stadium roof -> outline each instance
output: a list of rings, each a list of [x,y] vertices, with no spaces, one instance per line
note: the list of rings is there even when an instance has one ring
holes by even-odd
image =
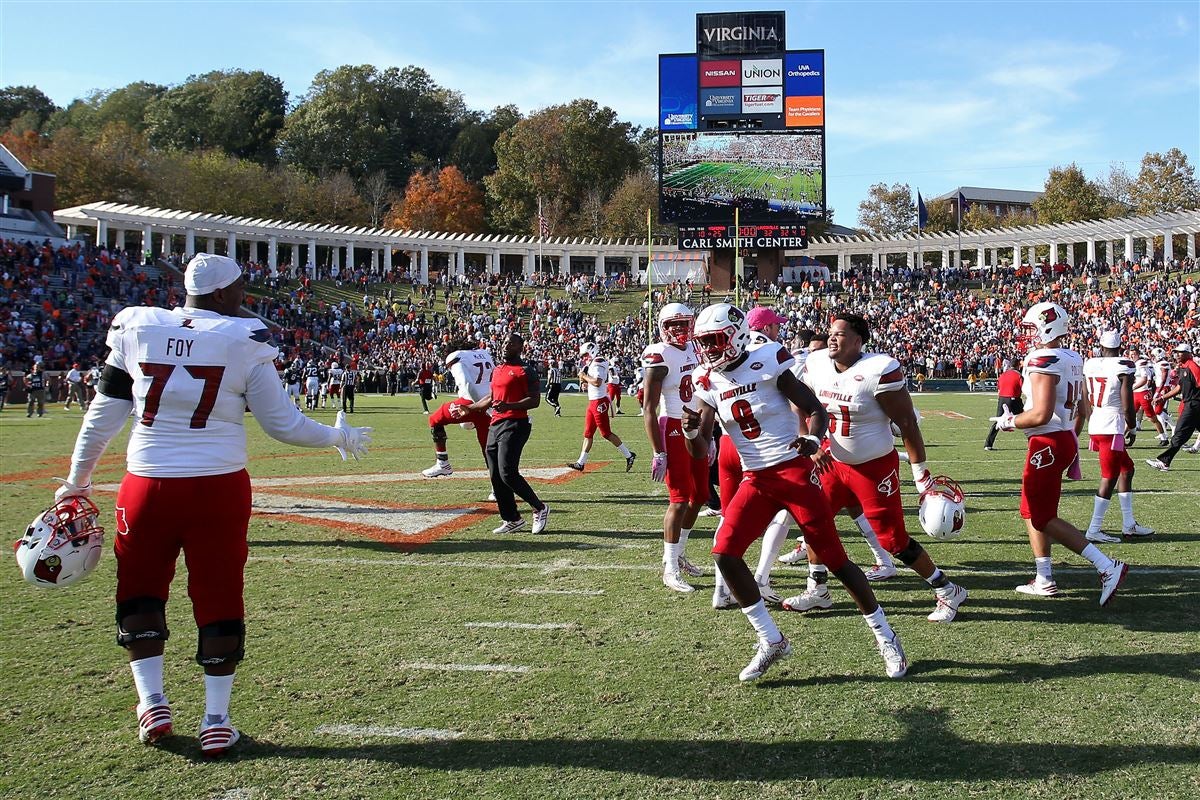
[[[1044,192],[1006,189],[961,186],[931,199],[935,201],[942,200],[956,200],[960,192],[969,201],[1026,205],[1030,205],[1041,196]]]

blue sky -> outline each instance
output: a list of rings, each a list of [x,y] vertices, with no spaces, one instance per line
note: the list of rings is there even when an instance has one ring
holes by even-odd
[[[823,3],[567,2],[186,2],[73,2],[0,0],[0,85],[36,84],[61,106],[93,89],[112,89],[138,79],[173,85],[193,74],[223,68],[261,69],[282,78],[293,102],[302,97],[317,71],[348,63],[424,66],[441,84],[461,91],[472,109],[514,103],[526,111],[580,97],[592,97],[638,125],[652,125],[656,119],[657,53],[692,51],[696,12],[751,9],[787,10],[788,47],[826,49],[829,200],[839,223],[854,225],[859,202],[872,182],[907,182],[930,197],[962,184],[1040,190],[1049,167],[1076,162],[1091,176],[1106,175],[1110,162],[1121,161],[1135,174],[1142,154],[1179,146],[1195,165],[1200,159],[1200,3],[1191,2],[939,3],[827,2]]]

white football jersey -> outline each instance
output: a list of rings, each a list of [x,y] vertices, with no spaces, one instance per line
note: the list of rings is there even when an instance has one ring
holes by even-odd
[[[1075,351],[1065,348],[1040,348],[1032,351],[1025,359],[1023,373],[1024,408],[1028,410],[1032,408],[1031,385],[1031,374],[1047,374],[1057,376],[1055,404],[1051,418],[1045,425],[1023,429],[1027,437],[1062,431],[1074,431],[1074,422],[1078,414],[1078,404],[1085,392],[1082,357]]]
[[[667,371],[662,383],[660,406],[656,411],[659,416],[674,419],[681,419],[683,407],[691,402],[694,393],[693,372],[699,365],[699,359],[691,341],[683,349],[667,343],[660,342],[649,345],[643,352],[641,362],[643,368],[665,367]]]
[[[609,367],[607,381],[608,384],[617,385],[621,384],[619,372],[615,365],[610,364]]]
[[[490,354],[486,349],[454,351],[447,356],[446,363],[456,384],[459,398],[475,402],[490,394],[491,376],[495,366]]]
[[[332,429],[306,419],[293,404],[280,383],[273,363],[279,351],[259,319],[227,317],[211,311],[182,308],[132,307],[122,310],[113,320],[106,342],[111,349],[106,363],[131,375],[134,419],[127,450],[128,472],[141,476],[169,478],[226,474],[246,467],[244,416],[249,407],[272,436],[286,429],[292,443],[331,444],[337,439]]]
[[[1149,392],[1153,390],[1154,386],[1154,370],[1152,362],[1148,359],[1139,359],[1135,362],[1134,381],[1134,392]]]
[[[341,385],[343,381],[344,370],[339,367],[337,368],[330,368],[328,375],[328,383],[331,385]]]
[[[1164,359],[1155,362],[1153,366],[1155,384],[1158,392],[1163,393],[1174,387],[1175,382],[1175,373],[1174,368],[1168,360]]]
[[[808,357],[803,378],[826,409],[829,416],[829,445],[831,454],[842,463],[861,464],[894,451],[894,439],[889,418],[877,400],[878,394],[905,389],[904,372],[895,359],[885,354],[863,352],[857,362],[840,372],[827,350],[819,350]]]
[[[599,381],[597,386],[587,382],[587,393],[589,401],[607,397],[607,385],[609,373],[609,364],[604,357],[595,357],[590,360],[584,370],[586,375]]]
[[[1083,370],[1092,409],[1088,424],[1088,433],[1093,435],[1114,434],[1123,434],[1126,428],[1121,399],[1121,376],[1127,376],[1126,380],[1132,381],[1135,369],[1134,362],[1122,357],[1096,357],[1085,360]]]
[[[726,435],[731,437],[746,471],[762,470],[791,460],[798,456],[798,451],[791,446],[799,434],[799,417],[788,399],[777,387],[778,376],[793,365],[794,360],[785,348],[771,341],[748,353],[742,364],[730,371],[712,370],[706,367],[696,368],[692,374],[696,399],[715,409],[717,418]]]

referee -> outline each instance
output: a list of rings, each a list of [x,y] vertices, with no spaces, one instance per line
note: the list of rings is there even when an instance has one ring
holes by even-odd
[[[1148,465],[1161,471],[1168,471],[1175,455],[1187,442],[1200,425],[1200,365],[1194,360],[1191,346],[1186,343],[1180,343],[1172,350],[1177,360],[1176,385],[1161,397],[1164,404],[1176,396],[1180,397],[1181,407],[1174,432],[1167,449],[1156,458],[1146,460]]]
[[[519,496],[534,509],[533,534],[542,533],[546,526],[550,510],[539,498],[519,471],[520,456],[532,430],[527,410],[540,406],[541,399],[538,379],[535,371],[526,367],[520,356],[524,345],[523,336],[512,332],[505,341],[503,362],[495,367],[491,376],[491,393],[473,404],[452,407],[451,416],[463,416],[470,411],[481,411],[490,408],[492,412],[485,453],[493,490],[502,522],[493,532],[499,534],[510,533],[523,529],[525,525],[516,505],[515,496]]]
[[[1021,394],[1023,380],[1021,373],[1015,368],[1021,366],[1021,362],[1017,361],[1015,365],[999,375],[997,382],[998,393],[997,416],[1002,416],[1005,412],[1005,406],[1015,415],[1024,412]],[[995,449],[994,443],[999,430],[994,422],[990,428],[985,444],[984,451],[991,451]]]
[[[559,396],[561,391],[561,362],[549,361],[547,371],[547,381],[546,400],[548,405],[552,406],[556,417],[561,417],[561,405],[559,400]]]

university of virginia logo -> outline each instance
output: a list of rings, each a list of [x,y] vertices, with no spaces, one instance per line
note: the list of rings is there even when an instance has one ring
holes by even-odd
[[[1055,462],[1054,453],[1048,445],[1030,455],[1029,462],[1035,469],[1041,469],[1053,465]]]
[[[899,479],[897,470],[892,470],[877,486],[877,490],[881,495],[886,497],[895,494],[898,490]]]

